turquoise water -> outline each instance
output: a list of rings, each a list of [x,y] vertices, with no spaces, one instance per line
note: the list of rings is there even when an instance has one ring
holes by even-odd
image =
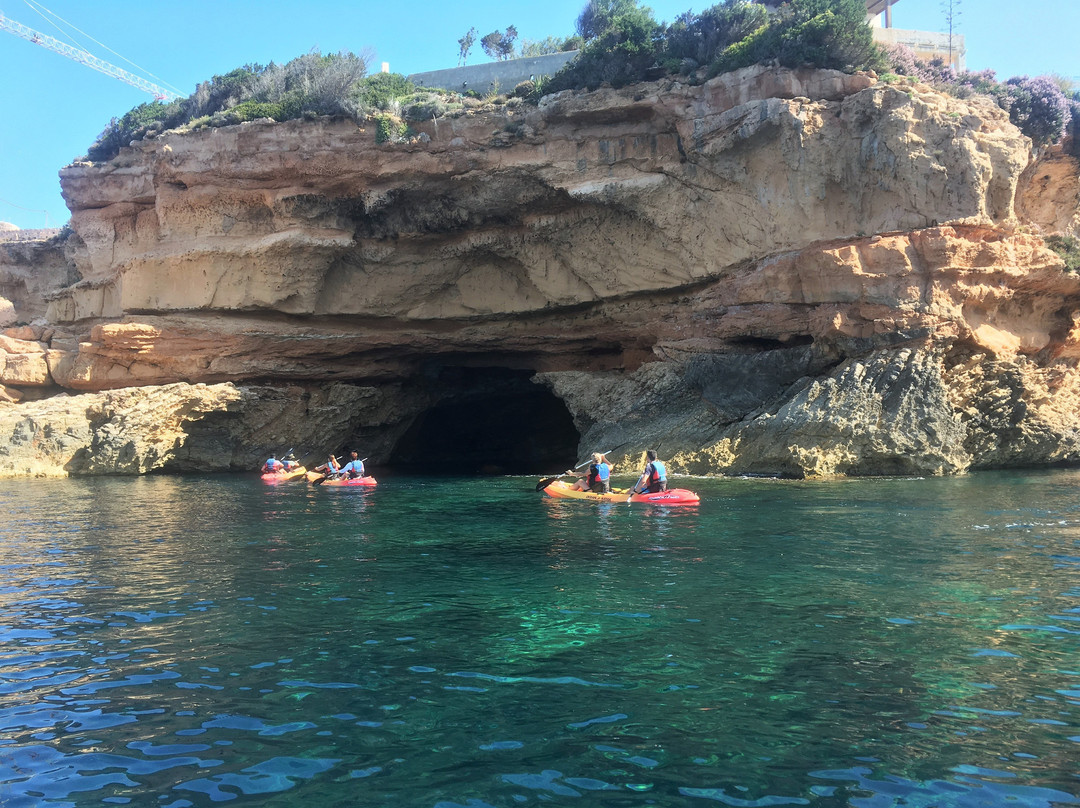
[[[741,479],[681,481],[702,494],[700,507],[670,509],[546,500],[532,490],[535,479],[386,479],[372,492],[262,482],[251,476],[0,482],[0,786],[0,806],[439,806],[863,806],[1043,806],[1080,804],[1080,470],[925,479],[807,483]]]

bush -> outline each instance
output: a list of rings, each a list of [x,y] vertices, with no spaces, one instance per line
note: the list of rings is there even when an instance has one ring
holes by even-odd
[[[271,118],[278,121],[285,120],[283,109],[281,104],[251,101],[246,101],[222,113],[227,125],[235,124],[263,118]]]
[[[514,97],[523,98],[527,98],[531,96],[535,90],[536,86],[536,82],[533,80],[526,80],[517,84],[514,89],[513,94]]]
[[[1045,239],[1046,244],[1060,256],[1065,263],[1065,272],[1080,272],[1080,240],[1067,236],[1050,236]]]
[[[707,64],[715,60],[725,49],[742,40],[768,23],[769,17],[765,6],[745,0],[725,0],[696,16],[689,11],[681,15],[665,31],[664,63],[680,66],[676,69],[685,70],[692,62],[694,66]]]
[[[455,109],[461,109],[462,105],[456,94],[443,91],[433,92],[419,92],[401,99],[402,116],[407,120],[421,121],[443,116]]]
[[[416,86],[403,75],[394,73],[377,73],[361,79],[355,83],[352,89],[352,96],[359,108],[369,110],[384,110],[389,109],[393,102],[416,92]]]
[[[389,115],[376,116],[376,133],[375,137],[376,143],[399,142],[405,138],[408,134],[408,127],[404,122]]]
[[[793,0],[785,4],[769,24],[756,30],[748,36],[725,50],[712,65],[710,72],[714,74],[772,60],[790,68],[813,67],[851,71],[884,68],[886,62],[883,53],[873,41],[863,0]]]
[[[192,96],[165,104],[157,102],[140,105],[119,119],[113,119],[87,152],[91,160],[108,160],[115,156],[124,145],[149,133],[186,125],[228,125],[261,117],[283,120],[320,115],[360,115],[359,104],[350,98],[351,88],[366,75],[366,58],[350,53],[323,55],[312,53],[297,58],[282,66],[272,63],[268,65],[248,64],[199,84]]]
[[[989,95],[1009,116],[1011,121],[1039,147],[1060,140],[1066,132],[1070,119],[1074,117],[1073,106],[1080,108],[1080,104],[1066,96],[1059,81],[1050,76],[1028,77],[1014,77],[1003,83],[996,80],[994,70],[957,73],[939,58],[928,63],[914,59],[909,49],[893,48],[886,51],[886,57],[896,72],[911,75],[941,91],[963,98],[976,94]]]
[[[1031,78],[1025,76],[1010,78],[1006,83],[1006,91],[1010,120],[1038,146],[1056,142],[1064,136],[1070,115],[1069,104],[1057,83],[1047,76]]]
[[[614,0],[607,5],[595,0],[585,10],[603,5],[605,12],[614,9],[613,16],[607,17],[601,15],[590,18],[589,26],[600,25],[599,20],[606,20],[609,27],[589,40],[577,57],[552,77],[546,92],[556,92],[563,89],[587,87],[592,90],[607,82],[616,88],[641,80],[655,61],[662,32],[661,26],[655,21],[649,8],[639,6],[632,0]],[[590,32],[595,28],[586,27]]]

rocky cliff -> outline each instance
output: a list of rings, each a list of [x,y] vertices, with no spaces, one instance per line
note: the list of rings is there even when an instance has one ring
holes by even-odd
[[[989,100],[947,98],[922,85],[889,86],[865,75],[749,68],[694,87],[670,81],[615,90],[547,96],[538,108],[512,105],[429,121],[406,143],[376,143],[373,131],[342,120],[259,122],[137,141],[107,164],[73,164],[60,173],[73,233],[39,246],[35,257],[0,248],[0,286],[13,320],[0,349],[0,473],[111,473],[250,467],[275,447],[310,452],[359,444],[375,463],[405,468],[539,472],[561,468],[584,451],[617,447],[626,469],[651,445],[683,472],[805,475],[938,473],[1080,460],[1080,281],[1038,237],[1047,231],[1080,235],[1080,181],[1076,158],[1061,150],[1032,158],[1031,145]]]

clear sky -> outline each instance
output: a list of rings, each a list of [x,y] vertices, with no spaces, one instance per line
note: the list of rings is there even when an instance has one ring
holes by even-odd
[[[373,73],[385,61],[393,72],[412,73],[457,65],[458,39],[473,25],[481,35],[514,24],[521,40],[570,35],[585,0],[428,2],[418,0],[329,2],[325,0],[111,0],[44,0],[45,15],[33,0],[1,0],[0,11],[10,19],[61,40],[64,36],[51,24],[59,17],[86,33],[75,37],[96,56],[143,77],[133,64],[157,77],[150,80],[190,95],[197,83],[247,63],[284,62],[315,49],[325,53],[374,51]],[[133,87],[1,30],[0,33],[0,219],[24,228],[57,227],[68,220],[57,177],[59,169],[84,153],[110,120],[153,98]],[[1072,0],[959,0],[958,30],[966,39],[968,69],[995,68],[999,79],[1055,72],[1080,84],[1080,4]],[[940,32],[946,30],[942,0],[896,0],[892,26]],[[699,12],[711,3],[690,4],[685,0],[653,0],[648,3],[659,20],[669,21],[688,8]],[[468,63],[487,61],[477,43]]]

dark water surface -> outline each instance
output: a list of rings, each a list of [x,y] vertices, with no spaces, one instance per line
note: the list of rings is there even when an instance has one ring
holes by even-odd
[[[1080,471],[981,474],[962,478],[807,483],[736,479],[688,481],[704,498],[699,507],[663,509],[545,500],[533,491],[534,479],[387,479],[373,492],[263,483],[251,476],[0,482],[0,806],[272,806],[710,806],[1043,806],[1080,804]]]

